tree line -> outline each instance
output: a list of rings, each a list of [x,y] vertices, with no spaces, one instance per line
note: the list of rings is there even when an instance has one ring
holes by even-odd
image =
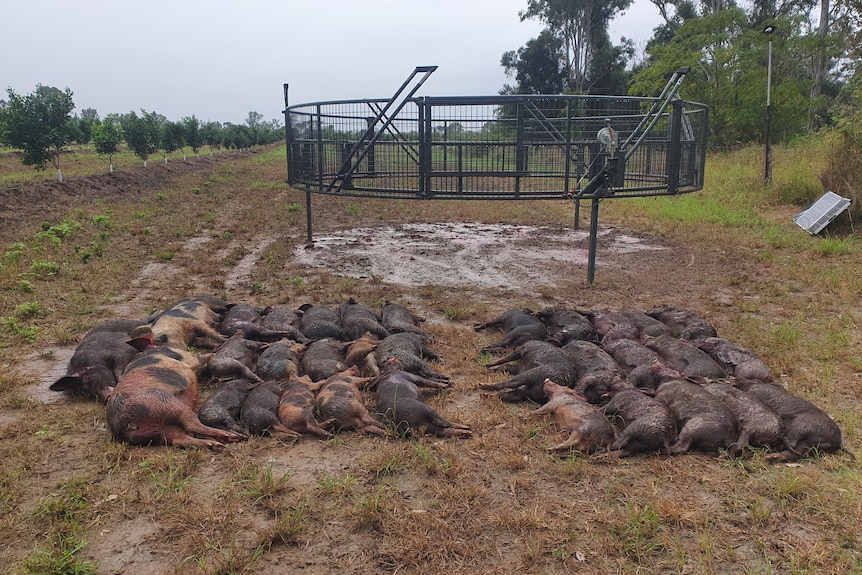
[[[140,115],[134,111],[124,114],[109,114],[101,119],[94,108],[82,109],[80,115],[72,115],[75,108],[72,90],[38,85],[33,93],[21,95],[8,87],[8,101],[0,100],[0,144],[22,151],[21,163],[43,170],[50,164],[57,170],[58,180],[62,182],[60,160],[62,151],[72,144],[86,146],[91,143],[98,154],[108,159],[109,171],[113,172],[113,156],[119,152],[123,144],[147,165],[148,159],[160,152],[166,162],[168,155],[179,150],[189,147],[196,156],[204,145],[212,151],[243,149],[274,142],[284,137],[283,126],[278,120],[264,121],[261,114],[251,111],[243,124],[212,122],[202,122],[193,115],[177,121],[168,120],[165,116],[142,109]]]
[[[612,43],[608,32],[611,20],[630,7],[634,0],[529,0],[519,18],[542,22],[544,31],[518,49],[503,53],[500,63],[515,84],[503,86],[501,93],[555,93],[654,96],[661,92],[670,73],[684,65],[691,68],[680,90],[681,97],[706,104],[710,110],[709,140],[712,145],[724,146],[762,141],[764,136],[768,66],[771,70],[771,118],[775,140],[784,141],[825,128],[841,128],[859,121],[858,103],[862,93],[862,71],[856,66],[862,49],[862,0],[751,0],[743,4],[733,0],[650,0],[663,19],[639,54],[632,40],[623,38],[618,46]]]

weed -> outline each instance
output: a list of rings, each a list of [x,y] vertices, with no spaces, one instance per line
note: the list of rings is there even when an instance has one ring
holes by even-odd
[[[157,259],[167,261],[173,260],[176,255],[176,250],[172,247],[165,248],[158,248],[154,250],[154,255]]]
[[[359,216],[361,212],[361,209],[357,206],[353,204],[348,204],[346,207],[346,213],[351,216]]]
[[[37,277],[54,276],[60,272],[60,266],[57,262],[40,260],[35,260],[31,262],[30,268]]]
[[[87,540],[74,536],[67,536],[54,539],[49,537],[45,547],[35,550],[26,560],[25,564],[26,572],[34,574],[83,575],[97,574],[97,566],[93,561],[79,559],[78,555],[88,544]]]
[[[256,504],[264,500],[270,500],[277,494],[285,489],[290,477],[289,471],[279,475],[274,473],[272,462],[269,462],[263,466],[254,465],[242,473],[238,481],[242,487],[239,494],[250,496]]]
[[[304,279],[305,278],[301,277],[296,276],[298,277],[294,277],[289,280],[291,284],[295,287],[300,287],[303,283]]]
[[[98,226],[109,229],[113,229],[113,225],[111,221],[110,216],[106,214],[98,215],[93,216],[93,223]]]
[[[325,474],[318,480],[318,484],[324,492],[339,495],[347,495],[351,493],[355,487],[357,480],[355,475],[349,472],[338,475]]]
[[[286,212],[291,213],[292,213],[296,212],[300,210],[302,206],[300,203],[296,202],[291,202],[293,203],[286,204],[284,208]]]

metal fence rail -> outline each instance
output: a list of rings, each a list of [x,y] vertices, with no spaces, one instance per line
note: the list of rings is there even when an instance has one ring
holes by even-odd
[[[384,110],[392,100],[380,99],[320,102],[290,106],[285,110],[288,171],[288,182],[296,188],[313,192],[366,197],[438,199],[557,199],[568,196],[592,198],[596,192],[584,186],[606,166],[609,156],[618,155],[621,161],[620,173],[614,180],[610,194],[614,197],[668,195],[699,190],[703,185],[706,144],[707,109],[701,104],[672,99],[644,131],[643,126],[659,99],[626,97],[521,95],[485,97],[409,97],[393,115]],[[613,150],[599,142],[596,134],[609,125],[621,146]],[[637,140],[630,139],[641,130]]]

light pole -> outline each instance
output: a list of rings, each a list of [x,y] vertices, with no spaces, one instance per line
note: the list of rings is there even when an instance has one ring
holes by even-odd
[[[764,183],[769,183],[771,178],[771,158],[770,135],[771,103],[771,79],[772,45],[772,38],[775,27],[771,25],[764,27],[762,32],[768,36],[768,64],[766,102],[766,119],[765,138],[764,161]]]

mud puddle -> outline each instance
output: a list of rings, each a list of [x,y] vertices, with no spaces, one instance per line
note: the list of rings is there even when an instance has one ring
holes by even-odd
[[[531,284],[556,285],[555,274],[550,269],[561,265],[586,269],[588,259],[589,231],[556,226],[531,226],[475,223],[420,223],[370,228],[357,228],[330,235],[316,237],[313,247],[299,247],[294,254],[298,263],[350,277],[375,277],[387,282],[413,286],[433,284],[455,286],[467,283],[480,287],[526,288]],[[618,233],[612,228],[605,228],[598,233],[597,267],[613,265],[612,259],[602,255],[623,254],[649,250],[664,250],[668,248],[631,235]]]

